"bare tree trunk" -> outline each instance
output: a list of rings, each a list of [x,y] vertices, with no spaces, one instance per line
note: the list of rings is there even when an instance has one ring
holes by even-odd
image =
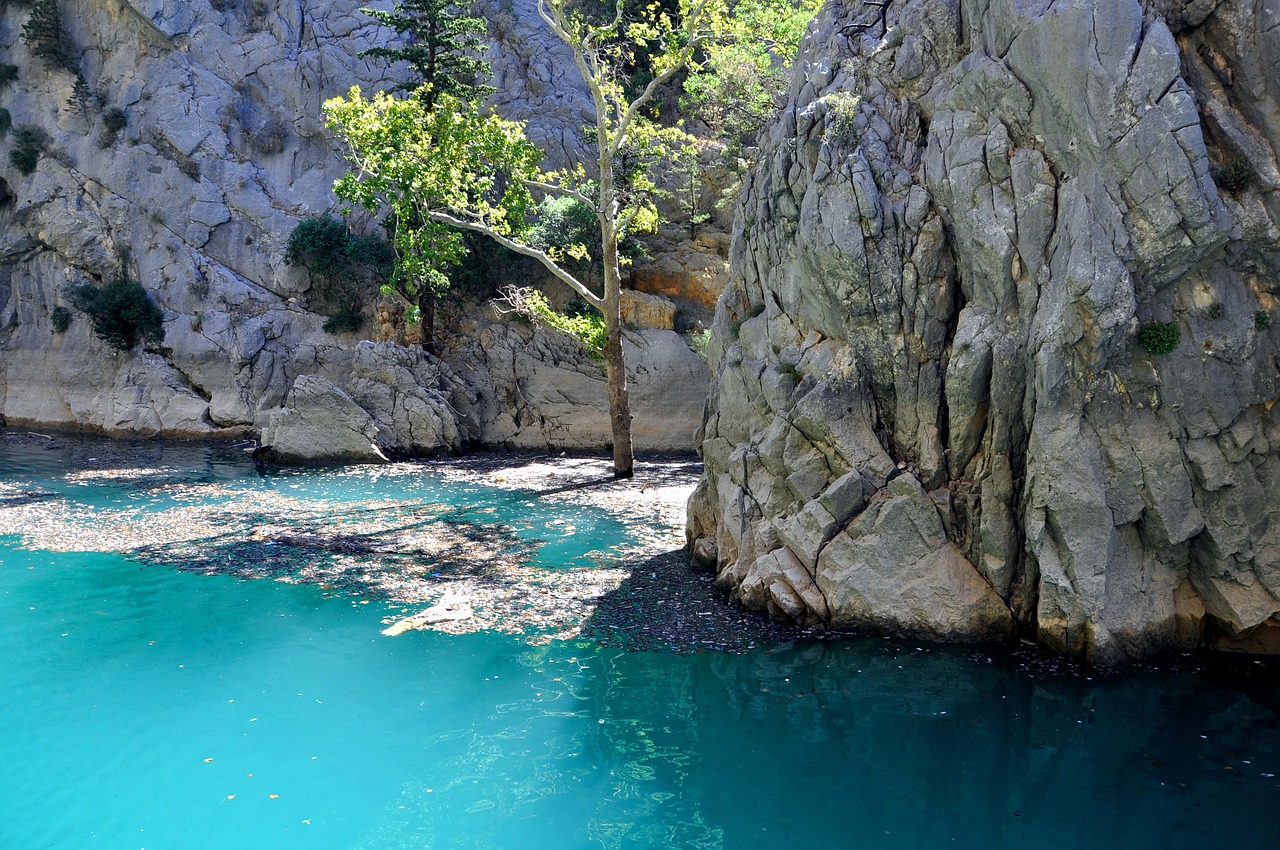
[[[417,304],[419,311],[419,319],[422,337],[420,345],[426,353],[433,355],[437,354],[435,346],[436,305],[434,293],[424,290],[418,294]]]
[[[622,326],[620,310],[620,269],[618,260],[617,237],[612,223],[603,226],[604,282],[604,314],[607,336],[603,352],[607,371],[607,385],[613,441],[614,475],[617,479],[633,477],[634,459],[631,431],[632,416],[629,404],[629,393],[623,353]]]

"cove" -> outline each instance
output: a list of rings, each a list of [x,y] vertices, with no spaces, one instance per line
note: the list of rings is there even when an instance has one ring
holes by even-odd
[[[1017,655],[871,639],[776,641],[747,652],[626,651],[585,636],[532,643],[519,634],[414,632],[390,639],[379,632],[400,609],[390,602],[312,584],[198,574],[171,564],[106,552],[28,548],[14,535],[0,540],[0,848],[639,848],[1197,847],[1260,842],[1271,836],[1280,762],[1280,694],[1273,666],[1245,658],[1214,657],[1108,673],[1039,673]],[[425,470],[413,478],[314,471],[260,476],[244,458],[210,449],[157,446],[138,450],[137,467],[162,469],[165,480],[211,485],[214,501],[265,488],[287,490],[300,501],[405,497],[464,511],[498,507],[545,571],[623,542],[633,530],[580,508],[572,516],[581,533],[559,534],[549,525],[564,509],[531,494],[452,485]],[[1,512],[23,498],[43,498],[88,516],[125,506],[156,514],[196,497],[180,486],[139,487],[139,477],[76,477],[95,465],[102,443],[69,444],[63,452],[0,448]]]

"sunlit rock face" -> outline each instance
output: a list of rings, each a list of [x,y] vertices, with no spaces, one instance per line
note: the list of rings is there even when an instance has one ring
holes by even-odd
[[[704,429],[705,474],[691,502],[688,534],[694,552],[744,604],[799,622],[972,641],[1021,634],[1059,652],[1104,663],[1202,644],[1280,651],[1280,329],[1280,172],[1280,11],[1244,0],[1142,3],[1135,0],[909,0],[885,5],[829,2],[803,47],[789,104],[772,126],[739,208],[728,289],[719,300],[712,344],[713,386]],[[1148,354],[1137,335],[1151,321],[1175,324],[1182,340],[1171,354]],[[1223,175],[1252,171],[1244,185]]]
[[[0,100],[14,127],[37,127],[47,140],[35,171],[26,176],[8,160],[14,134],[0,142],[0,424],[80,428],[117,434],[180,436],[257,435],[301,399],[346,395],[378,426],[380,449],[402,452],[450,451],[486,440],[539,447],[604,445],[611,439],[593,410],[577,422],[553,392],[554,410],[544,410],[516,390],[535,373],[544,385],[581,383],[579,371],[601,371],[571,344],[556,347],[556,360],[537,360],[547,346],[528,348],[515,377],[480,375],[474,386],[456,381],[458,374],[477,375],[476,362],[425,363],[421,352],[391,345],[360,348],[362,334],[324,332],[306,270],[283,265],[284,244],[301,217],[339,210],[331,185],[347,169],[337,141],[323,126],[322,103],[358,84],[367,91],[397,85],[405,68],[360,58],[359,52],[397,37],[360,11],[366,0],[324,0],[283,4],[238,0],[65,0],[59,4],[71,53],[94,96],[82,110],[73,107],[73,74],[38,60],[21,36],[32,7],[24,3],[0,3],[0,63],[18,66],[18,78],[0,89]],[[557,162],[580,153],[581,129],[592,113],[567,49],[546,34],[532,0],[493,5],[490,21],[497,110],[529,122],[529,133]],[[130,270],[164,313],[165,342],[149,351],[116,352],[94,336],[87,316],[76,311],[66,332],[54,332],[50,315],[57,306],[71,307],[69,288],[111,279],[121,248],[131,251]],[[668,417],[655,413],[656,435],[640,446],[692,448],[704,395]],[[351,454],[337,437],[331,447],[308,438],[298,446],[335,459]],[[507,413],[523,425],[503,428],[467,414],[476,409]],[[693,371],[704,386],[706,369],[687,347],[675,375]],[[642,361],[650,346],[640,345],[636,373],[658,374],[664,367]],[[108,110],[122,110],[126,126],[113,134],[106,125]],[[477,396],[477,405],[455,411],[448,402]],[[356,227],[374,227],[356,215]]]

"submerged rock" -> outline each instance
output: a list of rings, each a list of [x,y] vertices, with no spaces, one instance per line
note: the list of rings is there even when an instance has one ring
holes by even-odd
[[[1104,663],[1197,644],[1266,646],[1280,627],[1280,374],[1280,336],[1271,321],[1280,273],[1279,71],[1262,57],[1280,50],[1274,14],[1245,2],[1140,4],[1138,0],[1017,3],[1006,0],[913,0],[891,4],[827,4],[805,42],[788,105],[768,131],[740,204],[728,287],[719,301],[711,346],[713,383],[702,447],[707,470],[690,504],[688,541],[742,603],[804,624],[869,627],[946,638],[1001,638],[1018,628],[1056,651]],[[1151,354],[1139,341],[1139,330],[1157,320],[1177,326],[1182,344],[1168,354]],[[1227,163],[1252,181],[1225,180]]]

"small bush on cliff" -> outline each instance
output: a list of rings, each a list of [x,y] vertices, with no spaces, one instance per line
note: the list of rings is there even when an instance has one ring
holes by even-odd
[[[0,88],[4,88],[18,79],[19,71],[17,65],[0,63]]]
[[[127,115],[120,107],[110,107],[103,112],[102,119],[102,129],[98,138],[99,148],[108,148],[114,143],[119,134],[127,125],[128,121]]]
[[[118,133],[126,127],[128,122],[127,114],[120,107],[110,107],[103,114],[103,122],[104,128],[113,133]]]
[[[388,242],[375,236],[364,236],[351,233],[344,221],[327,215],[306,218],[295,227],[288,240],[284,259],[287,265],[304,267],[310,273],[313,308],[336,319],[345,315],[341,329],[352,330],[348,325],[360,314],[365,302],[386,279],[394,259]]]
[[[9,161],[21,174],[30,175],[35,171],[40,157],[44,150],[46,142],[45,134],[37,127],[30,125],[25,125],[14,129],[14,146],[9,153]]]
[[[1256,179],[1256,172],[1249,160],[1242,156],[1234,156],[1228,158],[1214,169],[1213,174],[1214,180],[1220,189],[1233,193],[1239,193],[1251,186]]]
[[[63,306],[57,306],[51,311],[50,315],[51,325],[54,333],[59,334],[66,333],[72,322],[72,316],[69,310]]]
[[[1137,341],[1150,355],[1162,355],[1170,353],[1179,347],[1181,340],[1180,330],[1175,323],[1151,322],[1144,325],[1137,334]]]
[[[691,349],[706,362],[708,359],[708,348],[712,335],[712,331],[709,327],[693,333],[689,336],[689,344]]]
[[[828,96],[829,121],[824,137],[824,143],[842,149],[851,149],[857,145],[860,133],[859,120],[861,115],[862,97],[841,90]]]
[[[1254,316],[1254,326],[1257,331],[1262,332],[1268,329],[1271,323],[1271,318],[1268,312],[1264,310],[1258,310]]]
[[[89,316],[94,334],[117,350],[126,351],[134,347],[140,336],[147,344],[158,345],[164,339],[163,314],[140,284],[128,275],[128,252],[122,252],[119,270],[112,280],[102,287],[87,283],[72,287],[69,293],[74,306]]]
[[[0,107],[0,138],[6,135],[11,127],[12,123],[11,115],[8,109]]]

